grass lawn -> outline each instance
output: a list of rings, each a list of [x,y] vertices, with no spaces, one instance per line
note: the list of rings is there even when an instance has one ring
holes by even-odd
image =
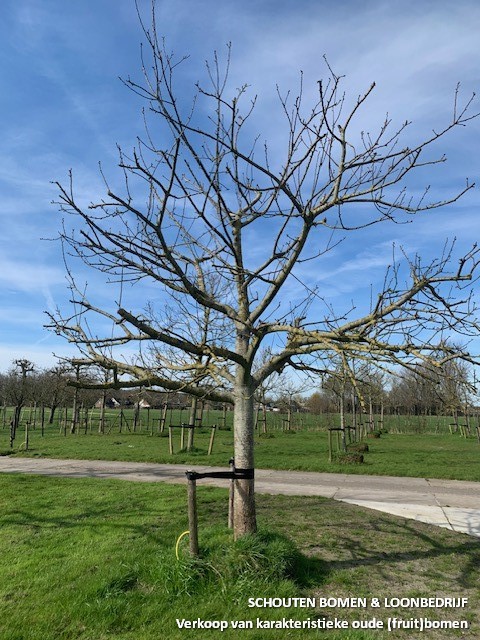
[[[480,541],[464,535],[322,498],[258,496],[258,518],[263,534],[233,544],[226,525],[227,499],[225,490],[198,487],[201,560],[192,563],[181,542],[177,561],[174,548],[178,537],[187,527],[185,487],[163,484],[140,484],[109,480],[50,478],[0,474],[0,640],[189,640],[248,638],[252,640],[324,638],[335,640],[407,639],[421,637],[414,632],[357,631],[259,630],[200,631],[177,628],[176,618],[191,620],[244,620],[269,619],[326,620],[342,619],[349,623],[390,617],[469,621],[468,631],[425,631],[421,636],[429,639],[458,638],[480,638]],[[330,608],[252,609],[247,606],[249,597],[289,597],[337,597],[391,598],[430,596],[468,597],[468,606],[463,609],[440,609]]]
[[[327,431],[314,428],[314,424],[305,422],[303,428],[287,431],[272,428],[267,434],[256,433],[256,466],[260,468],[379,475],[443,478],[480,481],[480,445],[475,437],[465,438],[457,434],[450,434],[447,426],[443,429],[405,433],[387,432],[377,439],[365,439],[370,451],[364,455],[364,465],[329,463]],[[8,428],[0,428],[0,455],[21,455],[66,458],[116,460],[167,463],[203,464],[227,467],[233,452],[233,431],[225,429],[217,430],[212,455],[207,455],[211,433],[208,427],[200,429],[195,433],[195,450],[189,453],[180,450],[180,430],[175,430],[173,439],[174,451],[172,456],[169,451],[168,429],[161,433],[156,430],[134,432],[123,429],[121,433],[116,423],[104,434],[99,434],[94,430],[81,431],[73,435],[56,426],[47,428],[42,436],[39,427],[29,430],[29,451],[25,453],[23,444],[25,438],[23,428],[18,433],[13,449],[10,448]]]

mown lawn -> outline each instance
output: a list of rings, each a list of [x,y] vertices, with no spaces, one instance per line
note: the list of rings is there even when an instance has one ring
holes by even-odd
[[[179,629],[175,619],[244,620],[293,618],[299,620],[346,620],[350,627],[356,620],[386,619],[393,615],[406,620],[423,616],[435,620],[467,620],[471,628],[463,632],[433,631],[421,634],[430,640],[459,637],[472,639],[480,637],[480,540],[419,523],[320,498],[257,496],[261,535],[234,543],[226,526],[227,498],[225,490],[198,486],[201,557],[196,563],[189,559],[183,539],[177,560],[174,549],[179,535],[187,528],[185,487],[162,484],[139,484],[107,480],[46,478],[32,476],[0,475],[0,640],[129,640],[247,638],[251,640],[324,637],[330,640],[360,640],[414,638],[416,634],[375,631],[246,630],[206,631]],[[390,597],[435,596],[469,597],[466,609],[402,610],[343,608],[249,609],[248,597],[294,597]]]

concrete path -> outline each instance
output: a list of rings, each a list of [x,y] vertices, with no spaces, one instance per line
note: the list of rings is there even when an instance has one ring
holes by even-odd
[[[264,470],[256,470],[256,489],[258,493],[291,495],[322,496],[346,502],[439,526],[474,536],[480,537],[480,482],[472,482],[413,478]],[[210,470],[224,470],[228,469],[200,466],[170,465],[109,461],[91,461],[38,458],[16,458],[0,455],[0,473],[25,473],[55,476],[109,478],[145,482],[186,483],[185,472],[188,468],[200,472]],[[229,482],[225,480],[205,479],[201,483],[225,487]]]

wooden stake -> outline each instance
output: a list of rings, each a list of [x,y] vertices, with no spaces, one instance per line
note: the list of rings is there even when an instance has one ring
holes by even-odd
[[[215,425],[213,425],[211,429],[211,433],[208,451],[207,455],[211,455],[213,448],[214,441],[216,429],[218,427]]]
[[[225,402],[223,405],[223,410],[222,417],[223,425],[222,425],[225,430],[227,426],[227,406]]]
[[[180,449],[182,452],[185,447],[185,430],[183,424],[182,424],[181,428],[181,432]]]
[[[190,554],[195,557],[199,555],[198,538],[198,520],[197,515],[196,492],[196,480],[188,477],[188,514],[189,526]]]
[[[173,443],[172,432],[172,428],[173,427],[169,426],[169,451],[170,455],[173,455]]]
[[[162,410],[162,413],[159,427],[160,427],[159,431],[162,433],[164,432],[166,421],[168,408],[168,404],[166,403],[165,403]]]

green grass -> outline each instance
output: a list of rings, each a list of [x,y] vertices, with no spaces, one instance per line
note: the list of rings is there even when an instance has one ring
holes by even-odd
[[[475,437],[464,438],[457,434],[450,434],[447,427],[435,433],[434,428],[428,432],[420,428],[420,420],[417,425],[419,433],[387,432],[378,439],[365,439],[370,451],[364,455],[365,463],[360,465],[328,463],[328,440],[326,431],[309,426],[305,423],[303,428],[289,431],[273,428],[266,434],[256,433],[256,467],[290,470],[307,470],[323,472],[439,478],[480,481],[480,445]],[[206,427],[195,433],[195,450],[191,452],[180,451],[180,434],[178,428],[174,434],[174,455],[169,454],[168,429],[162,434],[155,428],[153,432],[144,430],[135,432],[119,428],[114,421],[119,415],[111,411],[112,427],[104,434],[99,434],[94,430],[81,431],[73,435],[66,433],[57,425],[47,428],[43,437],[39,427],[29,430],[29,452],[24,452],[24,426],[20,429],[12,450],[9,444],[9,432],[7,428],[0,428],[0,455],[21,455],[66,458],[119,460],[164,463],[202,464],[226,467],[233,452],[233,434],[231,430],[217,430],[212,456],[207,455],[211,429]],[[303,416],[304,421],[313,420],[314,416]]]
[[[176,618],[226,620],[341,618],[350,621],[396,614],[403,619],[422,615],[435,619],[467,619],[472,626],[462,638],[478,639],[480,619],[480,541],[468,536],[325,499],[258,495],[258,517],[262,533],[234,543],[226,526],[227,496],[224,490],[198,486],[201,559],[194,561],[187,556],[186,537],[180,545],[180,560],[175,557],[175,540],[187,528],[185,487],[170,485],[125,483],[120,481],[0,475],[0,640],[130,640],[247,638],[251,640],[324,637],[330,640],[361,640],[409,638],[413,635],[353,630],[336,632],[255,630],[198,631],[177,629]],[[381,609],[250,609],[247,598],[301,596],[316,597],[393,597],[441,595],[470,598],[467,610],[413,610],[394,612]],[[453,632],[423,633],[429,639],[461,637]]]

